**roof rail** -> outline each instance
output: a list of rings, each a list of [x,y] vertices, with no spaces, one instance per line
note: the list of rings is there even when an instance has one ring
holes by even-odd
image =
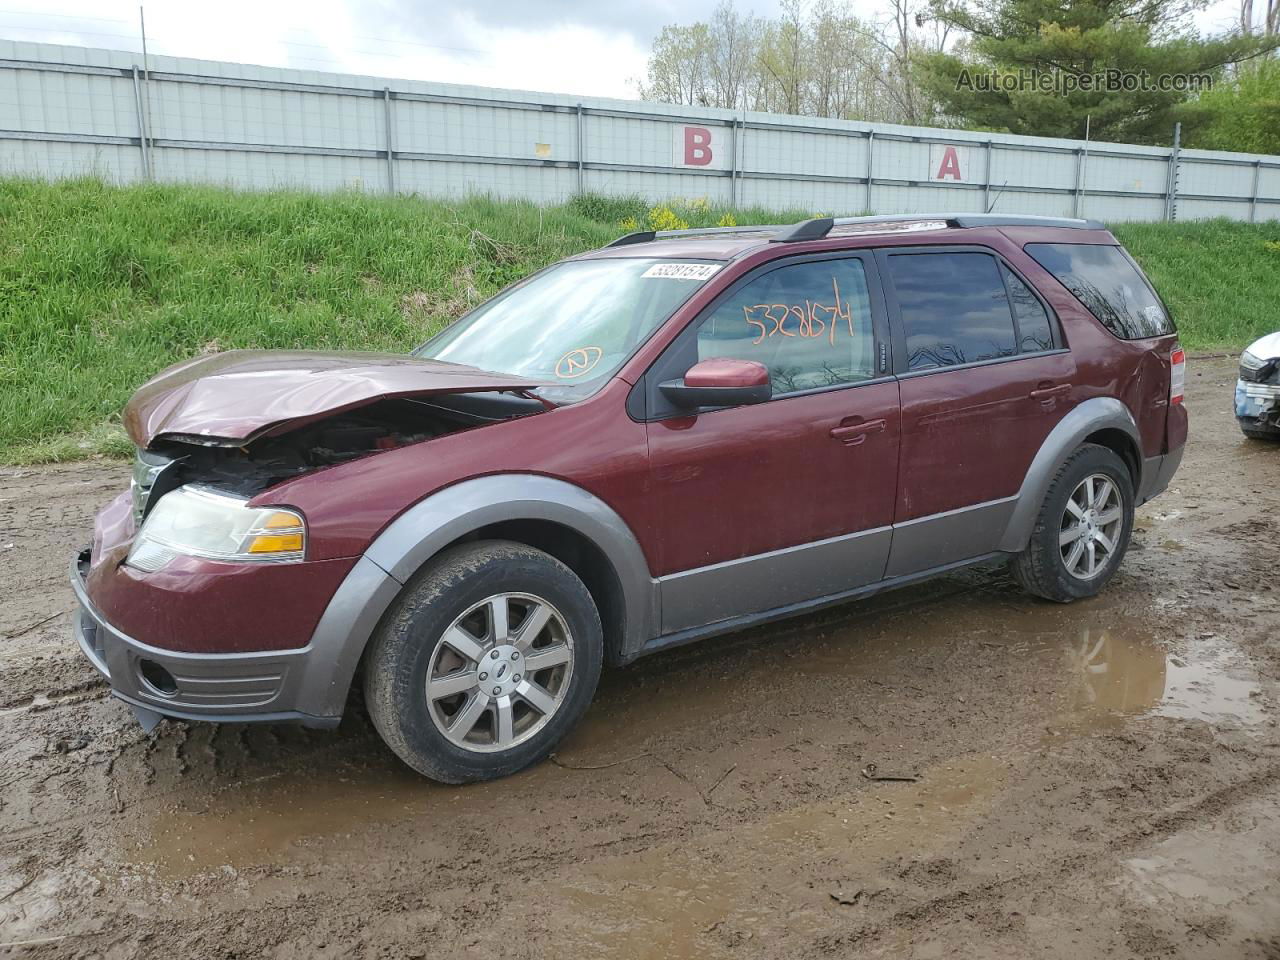
[[[796,242],[823,239],[829,234],[836,221],[831,217],[821,217],[799,222],[774,234],[769,238],[769,242],[774,243]]]
[[[610,242],[606,247],[616,247],[652,241],[656,238],[656,231],[636,231],[624,235]]]
[[[1026,215],[981,214],[897,214],[847,217],[823,217],[806,220],[788,226],[770,225],[694,228],[675,230],[633,232],[618,238],[606,246],[613,247],[649,242],[656,239],[718,235],[749,234],[770,234],[768,242],[779,243],[809,241],[823,239],[837,226],[923,222],[945,223],[950,228],[967,228],[1017,226],[1034,226],[1089,230],[1105,230],[1105,225],[1097,220]]]
[[[960,214],[947,217],[948,221],[952,226],[964,228],[989,226],[993,227],[1008,226],[1034,226],[1092,230],[1105,230],[1106,226],[1098,220],[1086,219],[1028,215],[986,214]]]
[[[612,241],[606,246],[614,247],[647,242],[657,239],[742,234],[767,234],[789,228],[780,225],[749,225],[745,226],[692,228],[656,231],[639,231],[627,234]]]

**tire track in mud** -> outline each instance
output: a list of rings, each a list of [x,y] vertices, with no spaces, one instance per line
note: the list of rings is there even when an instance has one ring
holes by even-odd
[[[371,748],[384,749],[370,725],[357,726],[342,736],[289,727],[287,736],[275,731],[266,734],[268,747],[252,747],[250,726],[230,725],[166,723],[163,735],[145,735],[139,727],[133,738],[86,760],[69,761],[51,773],[26,768],[5,787],[8,794],[24,782],[42,782],[53,776],[90,774],[95,781],[86,785],[75,809],[25,825],[14,825],[12,812],[7,817],[10,823],[0,836],[0,850],[83,824],[91,824],[140,804],[167,803],[187,797],[206,797],[250,783],[312,768],[328,760],[339,761],[361,755]],[[210,792],[210,781],[221,781],[221,786]],[[102,702],[125,709],[104,695]],[[198,766],[192,762],[197,751],[203,758]],[[269,772],[256,773],[267,763],[273,766]]]

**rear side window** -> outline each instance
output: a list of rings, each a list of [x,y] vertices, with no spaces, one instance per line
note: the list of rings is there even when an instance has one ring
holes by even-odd
[[[1119,338],[1132,340],[1168,335],[1175,332],[1174,325],[1154,291],[1133,262],[1119,246],[1085,244],[1028,244],[1024,250],[1058,279],[1111,332]]]
[[[1053,325],[1043,305],[1023,282],[990,254],[967,252],[891,254],[888,260],[905,336],[908,370],[914,371],[983,361],[1054,349]]]

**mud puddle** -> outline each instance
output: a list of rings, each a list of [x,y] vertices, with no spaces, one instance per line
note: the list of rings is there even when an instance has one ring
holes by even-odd
[[[211,871],[230,873],[249,867],[280,862],[297,850],[322,845],[330,850],[357,843],[359,834],[374,825],[412,819],[432,823],[446,814],[452,790],[421,778],[390,756],[379,756],[370,762],[349,764],[319,776],[304,772],[281,773],[229,786],[204,803],[186,804],[163,812],[152,821],[145,838],[123,856],[135,866],[162,879],[180,879]]]
[[[676,845],[594,863],[560,886],[547,888],[543,893],[569,921],[565,936],[578,955],[635,958],[687,958],[731,955],[732,948],[757,937],[763,941],[790,928],[811,922],[833,909],[854,910],[893,902],[898,896],[895,881],[877,868],[882,861],[901,856],[926,862],[971,828],[974,821],[988,812],[1010,769],[999,757],[978,754],[919,772],[919,782],[881,783],[877,789],[798,809],[715,834],[713,854]]]
[[[1264,720],[1260,686],[1243,655],[1222,638],[1205,638],[1195,646],[1194,658],[1169,653],[1155,638],[1127,629],[1083,628],[1076,643],[1065,645],[1068,667],[1082,679],[1080,710],[1097,718],[1146,714],[1235,726],[1253,726]]]
[[[1211,938],[1224,921],[1211,919],[1226,916],[1239,934],[1263,940],[1276,933],[1276,912],[1280,899],[1280,878],[1275,867],[1280,861],[1280,821],[1273,799],[1252,799],[1229,817],[1179,832],[1124,862],[1124,872],[1112,885],[1148,906],[1182,917],[1189,928],[1203,927]]]

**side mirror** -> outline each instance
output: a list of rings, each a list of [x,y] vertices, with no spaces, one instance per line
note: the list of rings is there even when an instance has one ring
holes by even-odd
[[[764,402],[771,399],[772,389],[768,369],[760,362],[728,358],[711,358],[695,364],[682,379],[667,381],[660,384],[659,389],[668,400],[678,407],[686,409],[726,406]]]

